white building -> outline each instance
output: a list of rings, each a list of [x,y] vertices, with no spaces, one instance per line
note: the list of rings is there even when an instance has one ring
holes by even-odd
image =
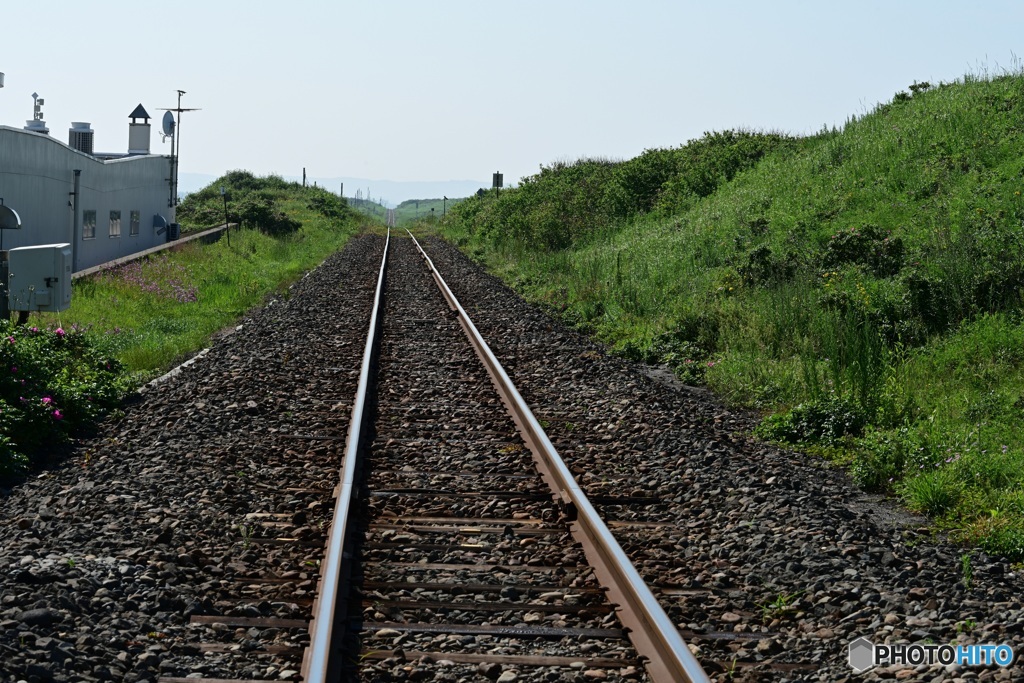
[[[141,104],[132,112],[127,153],[92,153],[93,131],[88,123],[74,122],[69,132],[69,145],[51,137],[39,109],[42,100],[37,100],[35,118],[23,129],[0,126],[0,202],[17,212],[21,220],[21,230],[0,230],[0,248],[67,242],[72,244],[74,271],[83,269],[156,246],[168,240],[168,225],[174,221],[171,156],[150,154],[150,118]]]

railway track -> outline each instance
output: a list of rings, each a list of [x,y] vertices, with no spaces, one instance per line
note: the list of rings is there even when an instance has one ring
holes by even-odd
[[[285,572],[266,565],[230,577],[238,596],[226,589],[190,620],[201,642],[183,650],[209,657],[252,659],[251,678],[204,677],[211,682],[297,678],[301,658],[305,681],[458,679],[704,681],[706,677],[670,622],[602,525],[541,429],[481,339],[471,344],[472,324],[414,240],[397,239],[381,263],[369,326],[373,332],[363,348],[361,369],[356,377],[352,339],[344,340],[346,367],[325,368],[320,353],[305,359],[309,372],[332,379],[320,386],[317,419],[278,437],[311,445],[318,453],[343,455],[333,514],[324,503],[325,488],[292,490],[312,513],[249,512],[243,559],[254,562],[267,549],[298,548],[298,557]],[[196,677],[164,676],[159,683],[196,681]]]
[[[527,419],[503,415],[500,396],[461,333],[463,314],[453,312],[406,238],[393,244],[376,388],[369,403],[364,469],[346,490],[356,495],[349,525],[357,538],[344,557],[352,581],[335,590],[338,618],[314,618],[313,606],[325,604],[320,576],[334,500],[345,448],[385,240],[363,235],[175,377],[148,392],[66,461],[0,498],[0,617],[0,680],[173,682],[301,680],[312,623],[336,625],[337,680],[656,680],[643,648],[623,638],[637,633],[576,534],[580,505],[550,491],[545,475],[528,470],[536,444]],[[1021,641],[1005,624],[1020,623],[1019,578],[996,561],[975,555],[973,586],[959,584],[960,549],[926,541],[892,526],[879,527],[859,508],[848,484],[793,455],[744,438],[745,423],[696,391],[667,389],[526,305],[439,240],[425,245],[517,384],[582,486],[705,669],[717,681],[821,681],[847,678],[846,644],[865,634],[875,642],[973,638],[978,642]],[[932,669],[914,676],[958,681],[958,672]],[[870,671],[868,680],[907,676],[897,667]]]
[[[353,563],[326,562],[321,586],[334,584],[334,573],[353,571],[347,596],[330,594],[320,599],[305,670],[305,680],[432,678],[439,668],[453,680],[476,676],[560,680],[582,674],[587,679],[614,677],[668,681],[706,680],[702,670],[580,491],[540,427],[433,266],[413,240],[396,240],[383,303],[376,415],[372,426],[357,397],[329,557],[339,557],[346,544]],[[361,389],[369,390],[375,340],[367,341]],[[358,425],[373,435],[364,459],[357,460]],[[352,506],[345,492],[358,488],[365,504]],[[347,604],[347,611],[340,619],[322,615]],[[645,651],[642,659],[628,640],[627,633]],[[345,538],[355,530],[360,539]],[[616,611],[606,592],[619,604]]]
[[[351,320],[366,320],[370,314],[382,245],[364,238],[350,253],[348,260],[322,265],[331,280],[349,282],[348,297],[338,298],[336,289],[300,282],[295,300],[266,309],[263,321],[250,332],[262,353],[246,360],[225,348],[234,368],[201,380],[176,422],[167,422],[166,441],[177,448],[168,455],[188,463],[187,477],[209,482],[202,496],[179,502],[205,510],[211,533],[199,534],[189,543],[180,533],[161,540],[194,546],[190,554],[166,559],[194,565],[191,604],[182,605],[189,627],[185,633],[153,628],[158,643],[171,641],[162,669],[192,671],[192,677],[169,675],[155,679],[165,683],[194,679],[199,674],[206,680],[286,680],[298,678],[318,584],[319,565],[334,502],[338,464],[342,458],[348,416],[357,387],[363,337]],[[299,328],[285,325],[289,307],[302,307],[307,322]],[[150,640],[142,635],[127,649],[143,651]],[[184,375],[204,375],[203,362],[184,370]],[[187,454],[178,453],[180,443],[189,444],[189,433],[194,444]],[[294,386],[292,377],[302,377],[301,390]],[[212,411],[215,429],[208,428]],[[130,444],[130,433],[120,437]]]
[[[332,531],[323,553],[310,533],[300,539],[273,533],[277,518],[263,520],[271,529],[255,542],[278,545],[296,541],[308,548],[306,565],[320,564],[318,578],[307,572],[242,576],[253,585],[281,584],[286,593],[299,585],[299,601],[278,596],[288,613],[267,616],[246,605],[244,614],[195,614],[191,622],[224,633],[246,629],[292,632],[287,641],[253,648],[253,653],[274,657],[272,672],[296,678],[302,638],[295,632],[308,627],[310,641],[302,657],[303,681],[497,678],[506,674],[529,680],[637,679],[659,681],[708,681],[674,624],[627,558],[433,264],[414,240],[396,239],[382,260],[365,343],[354,399],[339,395],[338,386],[352,386],[356,372],[348,370],[348,383],[331,387],[332,419],[314,424],[314,432],[290,436],[328,444],[340,455],[341,431],[348,429],[333,513],[320,506],[309,526]],[[675,572],[672,555],[646,553],[633,539],[647,527],[672,528],[671,521],[614,521],[635,556],[658,557],[665,574]],[[590,495],[602,509],[647,508],[657,500],[642,491],[609,488]],[[661,602],[672,605],[715,598],[711,592],[663,584],[656,589]],[[688,633],[710,648],[745,637],[741,632]],[[203,654],[237,652],[238,647],[204,643]],[[352,411],[349,425],[341,421],[341,406]],[[183,683],[188,679],[165,677],[160,683]]]

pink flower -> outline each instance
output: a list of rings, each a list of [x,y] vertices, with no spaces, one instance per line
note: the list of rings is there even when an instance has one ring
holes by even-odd
[[[63,415],[59,409],[55,409],[52,414],[53,418],[58,421],[63,419]]]
[[[52,398],[48,396],[44,396],[41,400],[44,405],[48,405],[48,404],[52,403]]]
[[[36,333],[39,331],[38,327],[34,326],[30,328],[29,328],[31,332]]]
[[[9,343],[14,344],[15,342],[15,337],[13,336],[8,336],[8,339]]]
[[[58,337],[62,337],[66,334],[62,327],[58,327],[54,332]]]

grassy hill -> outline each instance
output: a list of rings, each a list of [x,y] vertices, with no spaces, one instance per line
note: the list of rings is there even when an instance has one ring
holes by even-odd
[[[277,176],[257,177],[246,171],[231,171],[201,190],[190,194],[178,208],[177,216],[187,230],[224,223],[224,201],[219,187],[227,189],[229,218],[233,226],[229,235],[212,244],[190,243],[170,251],[74,281],[72,306],[61,314],[33,313],[32,323],[43,329],[60,326],[83,331],[96,348],[120,362],[133,380],[143,381],[208,343],[211,335],[229,326],[272,293],[283,289],[344,245],[363,223],[339,197],[321,188],[305,187]]]
[[[448,198],[446,202],[441,198],[433,199],[417,199],[404,201],[395,208],[396,214],[396,225],[404,227],[420,221],[439,221],[444,213],[448,210],[463,199]]]
[[[991,80],[970,77],[948,85],[917,84],[843,127],[803,138],[745,131],[716,132],[672,150],[651,150],[625,163],[591,160],[550,166],[499,197],[471,197],[449,212],[441,230],[532,300],[544,302],[627,357],[668,363],[683,380],[711,387],[733,403],[763,409],[762,437],[798,444],[847,464],[860,486],[893,492],[965,541],[1020,559],[1024,558],[1024,436],[1017,426],[1024,416],[1024,198],[1024,75],[1013,74]]]
[[[345,200],[352,209],[365,215],[379,220],[383,223],[386,219],[388,209],[382,204],[375,200],[368,200],[360,198],[345,198]]]

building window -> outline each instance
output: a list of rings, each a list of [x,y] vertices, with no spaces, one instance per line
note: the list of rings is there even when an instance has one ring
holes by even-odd
[[[136,210],[132,210],[130,213],[130,235],[138,235],[140,230],[140,211]]]
[[[95,210],[86,210],[83,212],[82,239],[91,239],[95,238],[95,234],[97,218],[97,214]]]
[[[117,210],[110,211],[109,236],[111,238],[119,238],[121,233],[121,212]]]

